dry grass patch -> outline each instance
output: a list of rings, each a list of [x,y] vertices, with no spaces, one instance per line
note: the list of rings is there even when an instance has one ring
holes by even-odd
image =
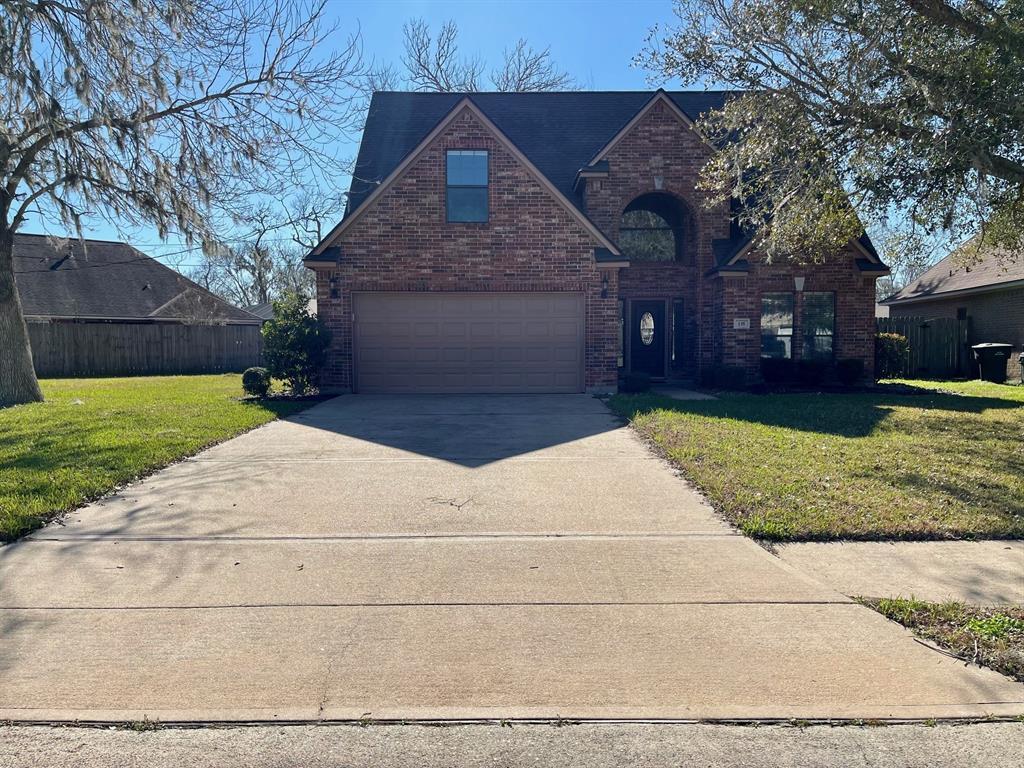
[[[1024,607],[984,608],[956,602],[934,603],[909,598],[864,599],[860,601],[888,618],[911,629],[916,634],[935,643],[965,661],[989,667],[1024,683]]]

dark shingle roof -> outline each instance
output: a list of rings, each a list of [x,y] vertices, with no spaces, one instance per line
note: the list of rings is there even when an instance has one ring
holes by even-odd
[[[940,298],[946,294],[968,290],[997,289],[1011,283],[1024,281],[1024,258],[1015,258],[1001,251],[989,250],[983,254],[981,260],[973,263],[965,263],[960,258],[962,249],[974,246],[969,242],[942,259],[918,278],[896,293],[883,301],[887,305],[933,297]]]
[[[116,318],[253,323],[258,320],[253,315],[226,302],[175,271],[122,242],[50,238],[44,235],[17,234],[14,240],[14,269],[23,311],[26,316],[51,317]]]
[[[655,94],[650,91],[580,91],[575,92],[519,93],[443,93],[377,92],[372,97],[350,190],[346,214],[353,212],[382,180],[410,153],[459,101],[468,96],[570,201],[578,202],[573,186],[576,175],[636,114]],[[708,91],[704,92],[670,92],[666,95],[692,120],[724,104],[732,92]]]
[[[243,307],[244,310],[254,315],[262,320],[269,320],[274,318],[274,311],[272,302],[266,302],[264,303],[254,304]]]
[[[568,199],[579,207],[581,202],[576,183],[578,174],[617,135],[658,92],[654,91],[578,91],[570,92],[512,93],[453,93],[375,92],[370,104],[345,211],[346,217],[356,210],[375,189],[398,166],[462,99],[468,97]],[[664,92],[686,116],[695,121],[702,115],[720,108],[738,91],[670,91]],[[714,242],[717,265],[723,267],[750,241],[750,236],[733,227],[728,238]],[[879,257],[866,233],[859,240],[875,259]]]

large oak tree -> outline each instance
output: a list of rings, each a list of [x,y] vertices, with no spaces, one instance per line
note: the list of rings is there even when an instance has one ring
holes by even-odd
[[[322,4],[295,0],[0,0],[0,103],[5,117],[0,127],[0,406],[41,399],[16,285],[12,258],[13,236],[29,217],[81,232],[83,217],[104,217],[121,225],[152,225],[163,236],[173,232],[210,250],[256,196],[290,194],[301,187],[312,173],[328,171],[335,159],[324,149],[360,117],[363,70],[357,39],[331,43]]]
[[[773,258],[814,259],[838,247],[860,231],[863,223],[905,227],[920,235],[959,239],[981,233],[975,243],[1000,245],[1008,253],[1024,249],[1024,2],[1017,0],[675,0],[676,23],[652,33],[651,44],[640,60],[666,78],[677,78],[685,84],[716,83],[748,92],[699,122],[710,139],[724,146],[702,174],[713,201],[733,197],[747,202],[740,216]]]

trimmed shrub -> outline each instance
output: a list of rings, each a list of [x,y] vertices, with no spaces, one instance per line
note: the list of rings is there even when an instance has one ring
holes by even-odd
[[[651,378],[647,373],[641,372],[630,372],[625,374],[623,378],[622,391],[626,393],[639,393],[649,391],[651,384]]]
[[[274,303],[274,318],[263,324],[262,331],[264,346],[263,353],[267,369],[272,376],[285,381],[293,394],[300,395],[318,387],[321,369],[326,361],[326,353],[330,340],[330,333],[324,323],[307,311],[307,300],[297,294],[289,294]]]
[[[745,389],[747,386],[747,371],[743,367],[723,365],[717,366],[713,369],[715,385],[727,389]]]
[[[799,360],[797,368],[797,374],[799,382],[806,386],[817,386],[821,384],[825,377],[827,366],[825,362],[818,360]]]
[[[836,365],[836,374],[840,382],[846,386],[851,386],[856,384],[862,379],[864,371],[864,364],[862,360],[858,359],[844,359],[838,361]]]
[[[907,337],[897,333],[886,332],[875,334],[875,370],[877,378],[891,378],[900,376],[904,373],[908,357],[909,347]]]
[[[719,365],[701,370],[700,380],[701,386],[716,387],[727,389],[745,389],[749,385],[747,372],[745,368],[738,366]]]
[[[244,391],[251,396],[260,397],[265,397],[270,388],[271,382],[271,376],[265,367],[250,367],[243,372],[242,379],[242,386]]]
[[[789,359],[779,358],[761,358],[761,374],[764,381],[770,384],[775,384],[787,382],[792,380],[794,372],[793,361]]]

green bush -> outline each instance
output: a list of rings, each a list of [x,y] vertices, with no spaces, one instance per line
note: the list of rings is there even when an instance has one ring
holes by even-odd
[[[244,371],[242,378],[242,385],[245,392],[251,396],[260,397],[265,397],[270,388],[271,382],[271,378],[269,373],[266,368],[260,367],[250,367]]]
[[[745,368],[739,366],[725,365],[715,366],[712,370],[712,374],[714,381],[714,385],[726,389],[745,389],[748,383],[747,378],[747,372]]]
[[[794,365],[792,360],[784,358],[766,358],[761,358],[761,372],[763,380],[767,383],[772,384],[787,382],[793,378],[794,369]]]
[[[858,383],[862,379],[864,371],[864,364],[863,360],[857,359],[844,359],[838,361],[836,365],[836,373],[837,377],[842,384],[846,386],[851,386]]]
[[[797,376],[800,383],[806,386],[818,386],[823,382],[828,365],[824,361],[818,360],[799,360],[797,367]]]
[[[293,394],[305,394],[319,385],[320,371],[326,360],[326,352],[330,342],[330,332],[318,318],[308,313],[306,300],[297,294],[289,294],[274,303],[274,318],[263,324],[262,331],[264,346],[263,353],[267,369],[272,376],[285,381]]]
[[[641,372],[629,372],[624,375],[623,380],[622,391],[626,393],[639,393],[648,391],[651,386],[651,378],[647,373]]]
[[[904,374],[909,350],[907,338],[899,333],[884,332],[876,334],[875,341],[875,371],[877,378],[893,378]]]

